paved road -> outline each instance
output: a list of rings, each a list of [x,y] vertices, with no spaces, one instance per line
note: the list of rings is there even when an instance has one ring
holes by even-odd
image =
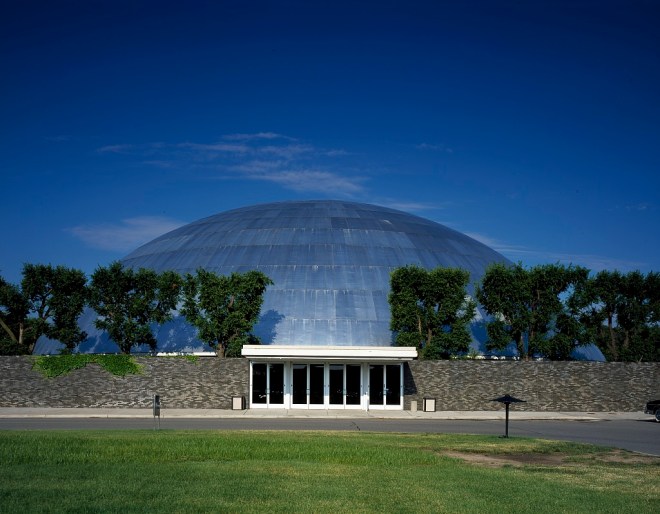
[[[160,429],[256,430],[354,430],[412,433],[458,433],[503,435],[505,422],[498,420],[389,419],[355,418],[329,419],[232,418],[170,418],[161,420]],[[610,420],[588,421],[544,420],[511,420],[508,434],[512,437],[529,437],[575,441],[610,446],[660,456],[660,424],[650,420]],[[0,430],[64,429],[154,429],[154,420],[147,418],[2,418],[0,422]]]

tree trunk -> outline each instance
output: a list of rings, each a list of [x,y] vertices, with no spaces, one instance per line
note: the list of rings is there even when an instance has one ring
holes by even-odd
[[[2,319],[1,317],[0,319],[0,325],[9,336],[11,340],[15,343],[17,343],[18,342],[15,336],[11,330],[5,323]]]
[[[630,338],[629,332],[628,330],[624,330],[624,337],[623,348],[627,350],[629,348]]]
[[[615,332],[613,328],[613,320],[612,315],[608,315],[608,327],[610,339],[609,342],[609,347],[610,353],[614,361],[618,361],[618,351],[616,341],[616,337]]]
[[[516,344],[519,353],[519,357],[523,360],[529,360],[528,352],[526,351],[525,351],[523,339],[523,335],[522,333],[517,337]]]
[[[35,347],[37,341],[40,336],[35,337],[30,331],[29,327],[26,328],[24,324],[20,322],[19,327],[19,334],[18,339],[16,342],[19,347],[27,350],[27,354],[32,354]],[[26,335],[27,337],[27,343],[26,340]]]
[[[222,343],[218,343],[216,347],[216,353],[219,358],[225,358],[226,348],[227,347],[223,344]]]

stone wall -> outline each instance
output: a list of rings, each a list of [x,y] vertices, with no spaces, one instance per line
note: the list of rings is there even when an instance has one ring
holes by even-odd
[[[0,357],[0,407],[106,407],[151,408],[153,394],[159,394],[163,408],[203,408],[230,409],[232,396],[248,396],[248,382],[249,362],[244,359],[220,359],[213,357],[200,357],[195,363],[180,357],[137,357],[136,361],[144,367],[141,374],[122,377],[113,376],[94,363],[63,376],[52,378],[44,378],[39,371],[32,370],[33,358],[22,357]]]
[[[527,402],[514,405],[517,410],[540,411],[584,411],[588,412],[627,411],[641,411],[649,399],[660,398],[660,363],[636,363],[500,361],[459,360],[455,361],[411,361],[405,372],[405,409],[409,409],[411,400],[417,400],[421,410],[423,397],[436,398],[436,410],[495,410],[503,408],[500,404],[489,400],[508,394]]]
[[[640,411],[649,399],[660,398],[660,363],[536,362],[502,361],[466,361],[413,361],[405,365],[405,409],[410,409],[411,401],[416,400],[421,410],[423,397],[436,398],[436,410],[498,410],[503,406],[489,400],[508,393],[527,402],[514,406],[519,410],[544,411]],[[220,359],[213,357],[200,357],[196,363],[178,357],[137,357],[137,362],[143,366],[142,374],[116,378],[94,363],[61,377],[47,379],[32,368],[33,357],[0,357],[0,407],[119,407],[150,408],[153,394],[160,394],[163,408],[205,408],[230,409],[232,396],[249,396],[249,363],[247,359]]]

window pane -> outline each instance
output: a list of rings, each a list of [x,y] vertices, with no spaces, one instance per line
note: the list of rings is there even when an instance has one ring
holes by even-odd
[[[284,404],[284,364],[269,364],[270,374],[270,404]]]
[[[267,385],[266,364],[253,364],[252,368],[253,374],[252,379],[253,383],[252,390],[252,404],[265,404],[267,399],[266,393]]]
[[[361,366],[348,364],[346,367],[346,405],[359,405],[361,402]]]
[[[370,404],[375,405],[383,405],[383,365],[369,365],[369,392]]]
[[[310,364],[310,404],[322,405],[324,402],[324,364]]]
[[[343,405],[344,389],[344,366],[340,364],[331,364],[329,367],[329,400],[331,405]]]
[[[293,365],[293,404],[307,404],[307,365],[297,365]]]
[[[401,370],[401,365],[386,365],[386,405],[399,405],[400,403]]]

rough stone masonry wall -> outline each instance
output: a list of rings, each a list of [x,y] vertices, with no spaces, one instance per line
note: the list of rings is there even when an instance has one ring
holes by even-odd
[[[660,398],[660,363],[534,362],[510,361],[467,361],[413,361],[405,365],[405,409],[410,409],[411,401],[416,400],[421,410],[423,397],[436,398],[436,410],[498,410],[503,406],[489,400],[507,393],[527,401],[513,408],[521,410],[546,411],[640,411],[649,399]],[[150,408],[153,394],[160,394],[163,408],[208,408],[231,409],[233,396],[248,396],[249,382],[249,363],[247,359],[220,359],[213,357],[200,357],[196,363],[178,357],[138,357],[136,361],[144,367],[142,374],[116,378],[95,364],[49,380],[33,369],[33,357],[0,357],[0,407],[117,407]]]
[[[232,396],[248,396],[249,362],[244,359],[220,359],[212,357],[200,357],[195,363],[180,357],[137,357],[136,361],[144,367],[141,374],[122,377],[113,376],[95,363],[60,377],[46,378],[38,371],[32,370],[33,358],[21,356],[11,357],[0,357],[0,407],[102,407],[151,408],[153,394],[159,394],[163,408],[207,408],[228,409],[232,408]]]
[[[527,402],[514,405],[514,409],[532,411],[584,411],[589,412],[626,411],[641,411],[648,400],[660,398],[660,363],[633,363],[502,361],[459,360],[455,361],[411,361],[405,371],[405,409],[409,409],[411,401],[416,400],[421,410],[423,397],[436,398],[436,410],[501,410],[503,405],[489,400],[508,394]]]

